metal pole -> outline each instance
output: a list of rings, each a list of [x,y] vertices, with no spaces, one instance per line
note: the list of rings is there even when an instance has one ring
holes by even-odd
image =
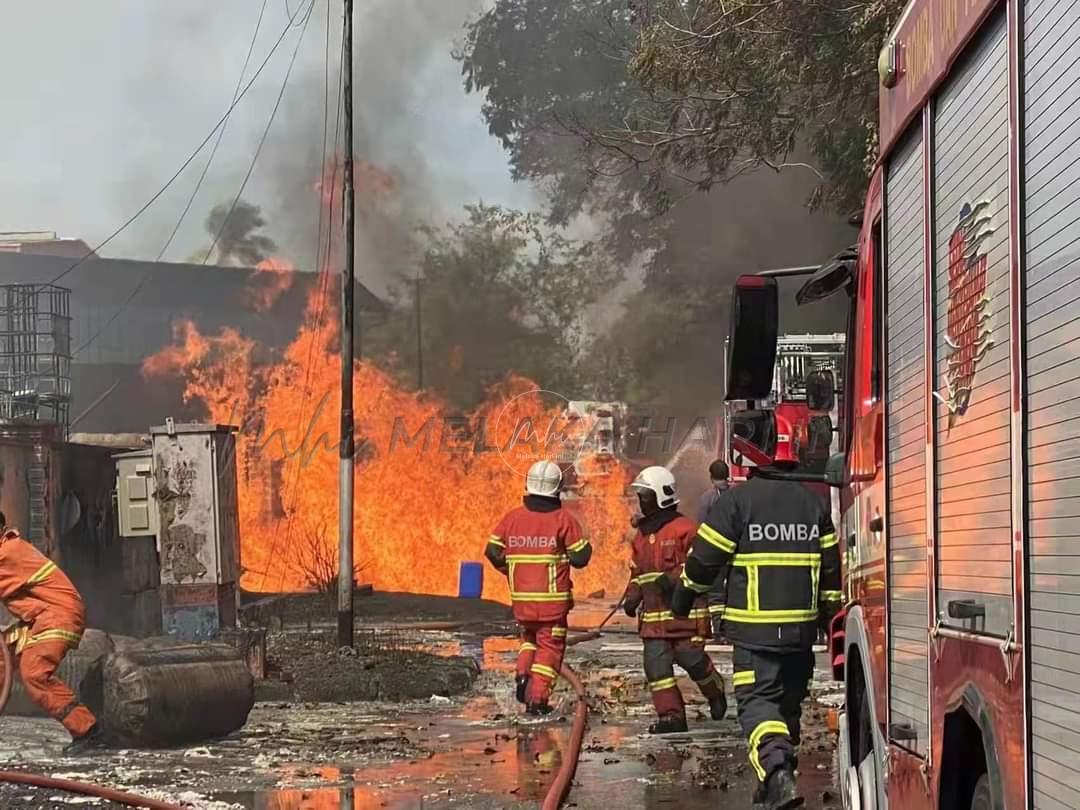
[[[421,278],[418,274],[415,281],[416,336],[417,356],[417,386],[418,390],[422,390],[424,386],[423,377],[423,357],[422,334]]]
[[[344,0],[343,41],[344,151],[344,238],[345,259],[342,280],[341,330],[341,411],[339,458],[339,563],[338,612],[338,646],[351,648],[354,644],[353,611],[353,574],[354,460],[355,452],[353,398],[355,256],[354,216],[355,212],[353,165],[353,113],[352,0]]]

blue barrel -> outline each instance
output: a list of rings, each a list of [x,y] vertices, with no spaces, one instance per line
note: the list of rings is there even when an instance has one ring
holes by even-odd
[[[459,577],[459,598],[481,598],[483,589],[483,564],[476,562],[461,562]]]

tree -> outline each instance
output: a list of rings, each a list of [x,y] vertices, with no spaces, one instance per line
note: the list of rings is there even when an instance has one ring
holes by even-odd
[[[212,253],[217,264],[253,267],[276,252],[277,246],[273,239],[257,232],[266,225],[260,207],[240,199],[234,206],[228,203],[220,203],[212,209],[203,226],[212,239],[211,245],[199,251],[192,257],[194,261],[202,262]]]
[[[551,0],[496,0],[494,7],[470,24],[461,57],[467,88],[486,93],[484,111],[490,130],[508,148],[517,177],[549,180],[553,214],[559,219],[580,210],[598,188],[625,211],[628,197],[651,214],[668,208],[682,185],[702,190],[754,169],[787,167],[809,172],[815,181],[810,203],[826,203],[845,213],[858,206],[876,147],[877,53],[904,0],[857,0],[839,5],[809,0]]]
[[[318,593],[329,594],[337,587],[339,575],[339,552],[336,536],[329,536],[327,523],[321,521],[302,532],[298,542],[292,550],[294,566],[302,575],[307,586]],[[368,566],[361,562],[355,562],[353,569],[353,581],[358,582],[362,571]]]
[[[422,228],[423,252],[416,271],[401,274],[398,300],[400,317],[391,320],[380,335],[374,337],[377,352],[397,354],[402,375],[415,380],[416,355],[415,293],[420,291],[425,386],[438,392],[454,405],[466,409],[481,401],[487,388],[511,370],[555,391],[575,393],[579,385],[576,373],[588,335],[588,309],[621,275],[595,243],[570,240],[543,225],[538,216],[480,204],[466,207],[464,220],[441,228]]]

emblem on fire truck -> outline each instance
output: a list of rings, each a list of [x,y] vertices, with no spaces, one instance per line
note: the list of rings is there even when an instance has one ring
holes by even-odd
[[[945,339],[948,349],[944,379],[944,391],[935,391],[934,396],[945,405],[949,413],[949,428],[965,412],[970,403],[977,366],[992,346],[990,300],[987,294],[987,256],[983,245],[993,233],[989,201],[981,201],[972,206],[965,203],[960,213],[959,221],[949,240],[947,321]]]

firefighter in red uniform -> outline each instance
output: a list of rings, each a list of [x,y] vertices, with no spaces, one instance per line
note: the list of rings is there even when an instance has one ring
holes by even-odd
[[[103,735],[93,714],[77,701],[73,691],[54,675],[68,650],[78,646],[85,626],[85,611],[81,597],[67,576],[13,528],[7,526],[5,516],[0,512],[0,601],[20,622],[4,631],[4,641],[15,645],[16,663],[27,694],[41,709],[63,724],[73,739],[64,752],[72,754],[102,745]]]
[[[706,639],[711,636],[711,626],[706,598],[700,598],[686,619],[676,619],[671,610],[670,597],[682,573],[683,565],[697,531],[697,524],[677,512],[678,499],[673,474],[662,466],[651,466],[642,471],[630,486],[637,492],[642,514],[632,546],[632,579],[626,595],[625,610],[628,616],[638,618],[640,635],[644,642],[644,669],[658,719],[648,729],[651,734],[686,732],[687,724],[684,701],[675,678],[674,666],[677,662],[697,684],[709,704],[712,718],[718,720],[724,717],[727,707],[723,681],[705,650]]]
[[[590,560],[592,549],[577,520],[561,507],[560,492],[562,477],[559,467],[551,461],[539,461],[531,466],[526,477],[526,494],[522,505],[509,512],[496,526],[487,543],[485,555],[495,568],[508,577],[514,614],[522,629],[522,642],[518,658],[516,679],[517,699],[526,704],[529,715],[550,714],[549,697],[561,667],[566,644],[567,616],[573,605],[570,568],[584,568]]]

